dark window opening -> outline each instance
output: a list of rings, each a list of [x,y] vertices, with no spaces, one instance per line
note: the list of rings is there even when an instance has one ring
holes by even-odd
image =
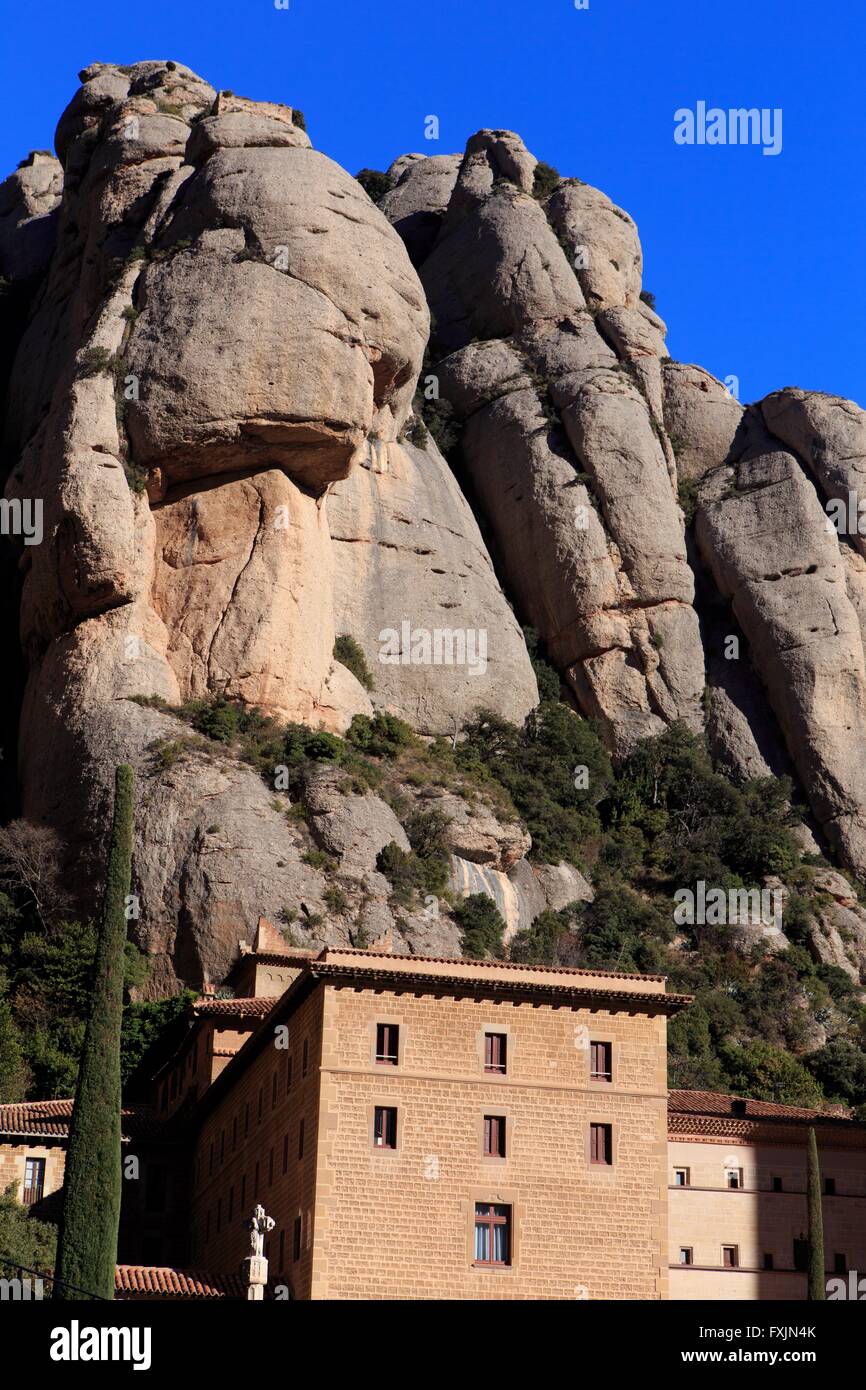
[[[380,1065],[398,1065],[399,1030],[398,1026],[390,1024],[378,1024],[376,1030],[376,1063]]]

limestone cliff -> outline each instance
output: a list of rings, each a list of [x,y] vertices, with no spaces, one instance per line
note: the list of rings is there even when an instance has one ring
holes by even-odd
[[[56,130],[56,157],[37,151],[0,187],[0,272],[10,284],[16,346],[5,397],[6,500],[43,503],[41,543],[20,545],[20,641],[27,672],[18,739],[21,814],[61,832],[76,861],[75,890],[86,903],[95,839],[106,817],[114,764],[132,761],[138,773],[136,844],[137,940],[155,959],[152,992],[223,977],[258,919],[300,902],[310,940],[390,938],[394,949],[453,954],[459,938],[450,917],[397,911],[376,859],[386,844],[408,846],[399,816],[384,797],[323,775],[305,785],[303,825],[250,765],[187,739],[173,707],[222,697],[278,721],[343,733],[354,717],[385,709],[426,737],[455,737],[479,707],[520,725],[539,699],[520,623],[536,628],[580,712],[597,720],[615,759],[676,721],[708,732],[716,757],[740,776],[793,772],[811,809],[811,830],[844,867],[866,883],[866,545],[828,524],[827,503],[848,503],[866,472],[866,415],[853,403],[789,387],[743,409],[710,374],[667,357],[664,324],[642,296],[639,231],[626,212],[578,179],[548,179],[514,132],[481,130],[461,154],[397,158],[378,207],[355,178],[313,147],[299,112],[221,92],[175,62],[89,67]],[[467,804],[444,789],[439,810],[451,825],[452,891],[494,895],[511,930],[592,891],[573,867],[529,863],[529,837],[492,804]],[[405,632],[484,638],[483,659],[411,659]],[[444,455],[422,420],[428,401],[449,407],[461,440]],[[352,637],[373,673],[372,688],[333,656],[337,637]],[[317,854],[340,869],[348,911],[332,911]],[[398,658],[383,660],[384,632],[400,634]],[[856,912],[838,874],[833,900]],[[421,797],[410,781],[401,805]]]

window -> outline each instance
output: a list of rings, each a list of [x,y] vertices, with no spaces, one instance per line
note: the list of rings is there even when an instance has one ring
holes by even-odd
[[[845,1274],[848,1272],[846,1255],[843,1253],[834,1253],[833,1260],[833,1271],[835,1275]]]
[[[783,1180],[781,1176],[772,1176],[772,1192],[783,1192]]]
[[[291,1091],[293,1079],[293,1059],[292,1055],[287,1056],[286,1075],[286,1091],[287,1095]]]
[[[824,1191],[825,1195],[835,1195],[836,1189],[835,1178],[829,1177],[825,1177],[824,1182]]]
[[[475,1229],[474,1252],[475,1264],[490,1267],[505,1267],[510,1265],[511,1231],[511,1206],[478,1203],[475,1207]]]
[[[686,1187],[690,1185],[690,1170],[687,1168],[675,1168],[673,1174],[674,1182],[674,1186],[681,1187]]]
[[[304,1141],[305,1123],[303,1119],[299,1120],[298,1141],[298,1160],[303,1159],[304,1151]]]
[[[302,1048],[302,1076],[306,1077],[308,1068],[308,1054],[309,1056],[308,1040],[305,1038]]]
[[[590,1042],[590,1057],[591,1079],[608,1082],[612,1081],[612,1045],[608,1042]]]
[[[295,1218],[293,1226],[293,1261],[299,1260],[301,1256],[302,1240],[302,1218],[300,1215]]]
[[[769,1252],[765,1252],[763,1255],[763,1270],[774,1270],[774,1258],[773,1254]]]
[[[483,1150],[484,1156],[506,1158],[506,1122],[504,1116],[486,1115],[484,1119],[484,1129]]]
[[[743,1176],[741,1168],[729,1168],[725,1170],[725,1184],[728,1189],[741,1189],[743,1185]]]
[[[608,1124],[591,1124],[590,1129],[590,1163],[597,1165],[612,1165],[612,1126]]]
[[[799,1238],[795,1238],[793,1242],[793,1259],[794,1269],[800,1272],[804,1272],[808,1270],[809,1260],[809,1252],[808,1241],[802,1236]]]
[[[287,1172],[288,1166],[289,1136],[287,1132],[283,1140],[282,1163],[282,1171],[284,1175]]]
[[[693,1252],[692,1248],[686,1247],[681,1247],[679,1250],[679,1264],[686,1266],[693,1264]]]
[[[25,1163],[25,1172],[23,1196],[23,1205],[32,1205],[42,1200],[44,1192],[45,1160],[41,1158],[26,1158]]]
[[[484,1070],[488,1073],[505,1074],[507,1065],[507,1038],[505,1034],[493,1033],[485,1033],[485,1051]]]
[[[396,1149],[397,1145],[397,1108],[376,1106],[374,1110],[374,1146],[379,1148]]]
[[[738,1246],[722,1246],[722,1263],[725,1268],[737,1268],[739,1264]]]
[[[391,1024],[376,1024],[376,1051],[375,1060],[378,1065],[397,1065],[399,1052],[399,1026]]]

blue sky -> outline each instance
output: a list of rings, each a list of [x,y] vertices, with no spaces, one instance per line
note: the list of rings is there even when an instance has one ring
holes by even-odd
[[[303,107],[313,143],[354,173],[362,166],[383,167],[402,152],[446,153],[462,149],[469,134],[483,126],[516,129],[536,156],[603,189],[636,218],[644,248],[644,282],[668,323],[670,355],[702,364],[721,378],[735,374],[744,402],[785,384],[830,391],[866,403],[866,362],[861,345],[866,299],[863,61],[866,15],[852,0],[732,0],[717,6],[663,0],[591,0],[583,11],[570,0],[295,0],[283,11],[270,0],[151,0],[139,5],[107,0],[42,0],[40,6],[9,6],[4,19],[2,173],[9,171],[30,148],[51,147],[57,118],[76,88],[78,70],[95,60],[126,63],[143,58],[172,58],[189,65],[217,87]],[[717,107],[782,108],[782,153],[766,157],[759,146],[680,146],[673,139],[675,110],[702,101]],[[440,119],[439,143],[424,140],[424,118],[433,113]]]

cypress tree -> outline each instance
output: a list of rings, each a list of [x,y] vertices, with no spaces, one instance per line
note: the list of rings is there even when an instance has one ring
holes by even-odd
[[[107,1299],[113,1298],[121,1197],[121,1086],[120,1053],[126,934],[126,898],[130,891],[133,837],[133,770],[127,764],[116,768],[113,818],[98,938],[92,1005],[81,1058],[67,1154],[64,1197],[56,1273],[58,1278]],[[81,1296],[55,1284],[54,1297],[75,1299]]]
[[[824,1238],[820,1170],[815,1129],[810,1127],[808,1139],[808,1166],[807,1189],[808,1219],[808,1301],[825,1300]]]

